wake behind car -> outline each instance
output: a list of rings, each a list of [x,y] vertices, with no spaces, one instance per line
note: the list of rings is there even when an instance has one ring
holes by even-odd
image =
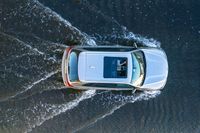
[[[112,90],[157,90],[162,89],[165,85],[167,80],[168,72],[168,65],[167,58],[165,53],[162,49],[158,48],[139,48],[123,46],[76,46],[72,47],[68,47],[64,52],[62,60],[62,75],[63,81],[66,87],[77,89],[89,89]]]

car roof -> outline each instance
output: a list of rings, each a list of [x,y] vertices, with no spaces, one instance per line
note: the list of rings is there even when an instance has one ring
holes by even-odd
[[[96,82],[101,83],[124,83],[129,84],[131,80],[132,64],[132,60],[130,52],[108,52],[84,51],[79,54],[78,63],[78,71],[79,79],[81,82],[90,83]],[[105,67],[105,57],[113,57],[126,58],[127,60],[127,74],[126,78],[122,77],[124,78],[117,77],[119,78],[105,78],[104,71],[104,69],[108,69],[106,65]]]

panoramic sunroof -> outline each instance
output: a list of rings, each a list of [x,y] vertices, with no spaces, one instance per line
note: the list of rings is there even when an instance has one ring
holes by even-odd
[[[104,57],[104,64],[103,77],[106,78],[127,78],[127,58],[125,57]]]

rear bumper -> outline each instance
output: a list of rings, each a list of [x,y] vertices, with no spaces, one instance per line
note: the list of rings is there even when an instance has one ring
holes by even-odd
[[[64,83],[66,87],[72,87],[72,83],[71,85],[68,75],[68,67],[69,55],[72,48],[73,47],[67,47],[64,52],[63,54],[62,61],[61,69],[62,71],[62,78]]]

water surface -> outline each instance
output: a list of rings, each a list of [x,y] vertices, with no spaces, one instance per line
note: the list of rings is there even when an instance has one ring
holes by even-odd
[[[70,132],[91,133],[95,132],[100,133],[104,132],[109,133],[125,132],[130,133],[152,132],[153,133],[186,133],[190,132],[195,133],[200,133],[200,75],[200,46],[200,16],[199,1],[176,0],[158,1],[121,0],[111,1],[103,0],[99,1],[89,0],[62,0],[58,1],[50,0],[3,0],[0,4],[0,114],[0,132]],[[130,92],[100,91],[96,91],[90,90],[78,93],[74,91],[67,89],[63,86],[61,75],[61,60],[62,52],[67,46],[74,45],[134,45],[134,43],[151,47],[162,47],[165,51],[167,55],[169,64],[169,72],[168,81],[165,87],[162,91],[148,93],[146,92],[138,92],[134,94]]]

